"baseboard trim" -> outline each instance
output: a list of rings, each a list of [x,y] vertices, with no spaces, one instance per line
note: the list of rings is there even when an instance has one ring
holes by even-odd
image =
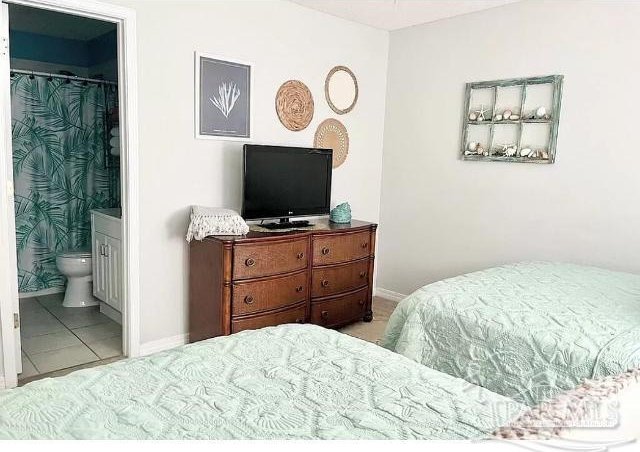
[[[100,301],[100,312],[108,317],[112,320],[121,325],[122,325],[122,315],[121,313],[104,302]]]
[[[39,291],[19,293],[19,299],[33,298],[34,297],[43,296],[60,293],[65,293],[65,286],[62,287],[57,287],[39,290]]]
[[[407,295],[379,287],[375,287],[374,295],[383,298],[394,301],[399,302],[404,299]]]
[[[187,344],[188,342],[188,334],[183,334],[161,339],[141,344],[140,349],[140,356],[144,356],[170,349]],[[398,302],[407,296],[403,294],[382,288],[376,288],[374,292],[375,296]]]
[[[171,349],[180,346],[185,345],[188,341],[188,334],[175,335],[177,336],[170,337],[148,342],[140,345],[140,356],[145,356],[162,351]]]

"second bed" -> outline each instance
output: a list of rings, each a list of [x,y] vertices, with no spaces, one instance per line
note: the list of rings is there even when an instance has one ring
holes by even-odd
[[[391,316],[382,345],[415,361],[530,405],[546,399],[565,389],[571,389],[585,379],[617,374],[640,367],[640,276],[578,265],[538,262],[501,266],[440,281],[421,288],[402,301]]]

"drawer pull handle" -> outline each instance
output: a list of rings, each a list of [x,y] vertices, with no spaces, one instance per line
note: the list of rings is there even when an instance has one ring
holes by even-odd
[[[296,288],[296,292],[302,292],[303,290],[303,286],[299,286]]]
[[[331,250],[327,247],[323,247],[321,251],[322,254],[324,255],[328,255],[330,251]]]
[[[328,320],[329,313],[327,312],[329,311],[321,311],[321,317],[324,321]]]
[[[365,249],[368,247],[368,242],[363,242],[361,245],[362,248]]]
[[[297,255],[298,260],[299,259],[303,259],[304,258],[304,254],[303,252],[299,252]]]
[[[247,267],[251,267],[255,265],[256,262],[255,261],[253,258],[248,258],[247,260],[246,258],[245,264]]]
[[[358,303],[361,307],[362,306],[364,305],[364,300],[359,300]]]
[[[321,282],[321,286],[323,287],[327,287],[329,285],[329,281],[327,280],[322,280]]]
[[[252,296],[247,296],[244,298],[244,302],[247,304],[251,304],[255,301],[254,300]]]
[[[362,278],[366,277],[367,273],[365,271],[361,271],[359,274],[360,278]]]

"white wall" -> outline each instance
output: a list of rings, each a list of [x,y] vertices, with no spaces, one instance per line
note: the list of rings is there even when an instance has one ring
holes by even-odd
[[[639,1],[535,1],[522,2],[391,33],[383,166],[378,286],[405,294],[429,282],[457,274],[507,262],[538,259],[578,262],[640,273],[640,153],[637,149],[638,129],[640,54]],[[465,82],[562,73],[565,77],[555,165],[542,165],[460,161],[458,154]]]
[[[194,50],[254,62],[254,142],[312,146],[315,128],[326,117],[336,117],[325,103],[323,86],[326,74],[333,66],[342,64],[350,67],[358,78],[360,93],[358,104],[352,112],[339,118],[347,127],[351,143],[348,160],[333,173],[333,204],[347,200],[352,204],[354,218],[378,221],[387,65],[388,33],[352,23],[287,2],[273,1],[175,1],[152,2],[112,0],[137,11],[140,122],[141,282],[141,339],[143,343],[187,333],[188,316],[188,247],[185,238],[190,204],[240,208],[242,143],[194,139]],[[290,132],[281,125],[275,112],[275,95],[280,84],[289,79],[300,79],[311,88],[316,107],[314,119],[304,132]]]

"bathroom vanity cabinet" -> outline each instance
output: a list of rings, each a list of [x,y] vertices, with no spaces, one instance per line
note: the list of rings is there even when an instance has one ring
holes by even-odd
[[[101,301],[100,311],[117,322],[121,324],[123,269],[122,244],[122,226],[120,209],[99,209],[91,211],[92,239],[93,291],[93,295]]]

